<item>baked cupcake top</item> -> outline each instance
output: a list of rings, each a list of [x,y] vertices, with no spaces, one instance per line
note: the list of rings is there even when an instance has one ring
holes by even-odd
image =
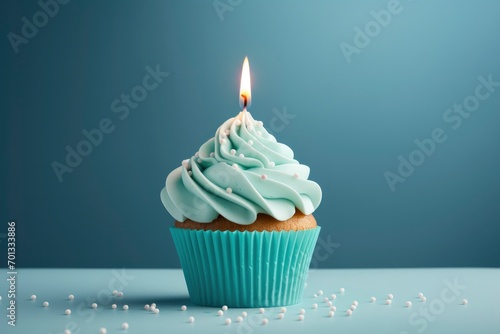
[[[228,120],[219,127],[214,137],[205,142],[194,156],[183,161],[181,166],[172,171],[167,177],[166,184],[160,194],[162,202],[168,211],[177,221],[182,222],[187,219],[201,223],[210,223],[220,215],[232,222],[243,225],[253,224],[260,212],[281,221],[289,219],[295,214],[296,208],[306,215],[311,214],[321,202],[322,192],[318,184],[309,180],[309,167],[295,160],[293,152],[287,145],[277,142],[274,136],[268,133],[260,121],[255,121],[248,111],[244,110],[235,117]]]

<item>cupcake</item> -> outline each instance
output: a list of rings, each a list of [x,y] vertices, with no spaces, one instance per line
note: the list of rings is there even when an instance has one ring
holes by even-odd
[[[278,142],[264,127],[262,122],[254,120],[249,112],[245,109],[236,116],[226,121],[219,127],[214,137],[205,142],[191,158],[183,161],[181,166],[171,172],[166,179],[166,185],[161,192],[161,199],[165,207],[175,220],[170,229],[183,271],[191,301],[195,304],[218,307],[225,305],[232,307],[266,307],[296,304],[301,301],[306,278],[312,255],[320,230],[312,214],[320,203],[322,194],[318,184],[308,179],[310,168],[295,161],[293,151],[287,146]]]

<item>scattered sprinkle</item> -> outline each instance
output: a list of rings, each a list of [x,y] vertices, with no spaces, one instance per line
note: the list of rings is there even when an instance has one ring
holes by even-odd
[[[144,307],[144,309],[148,311],[149,309],[150,311],[150,305],[146,304]]]
[[[68,329],[67,328],[64,332],[64,334],[71,334],[71,331]]]
[[[424,297],[424,294],[422,293],[418,293],[418,298],[420,298]]]
[[[225,131],[226,135],[229,136],[230,134],[230,130],[228,129],[226,130]]]
[[[95,303],[92,303],[91,307],[94,309],[95,309],[99,306]]]
[[[219,141],[221,145],[225,145],[226,144],[226,140],[224,139],[220,139],[220,141]]]
[[[316,303],[315,302],[312,306],[313,309],[317,309],[318,308],[318,304]]]
[[[352,304],[352,305],[357,306],[359,305],[357,304],[359,304],[357,300],[354,300]]]
[[[119,291],[121,292],[118,292],[117,297],[123,297],[124,293],[123,295],[123,292]]]
[[[263,126],[263,122],[261,121],[257,121],[257,123],[256,124],[261,127]]]
[[[303,314],[301,314],[298,316],[298,320],[300,321],[303,321],[305,317]]]
[[[238,118],[235,122],[236,125],[239,126],[241,125],[241,122]]]
[[[226,139],[227,138],[227,134],[224,132],[223,131],[220,135],[220,136],[222,139]]]
[[[228,306],[227,305],[223,305],[221,309],[224,311],[227,311],[228,310]]]
[[[344,288],[340,288],[339,292],[342,294],[346,291],[345,290]]]
[[[300,309],[299,312],[299,314],[303,314],[301,315],[305,314],[305,309]]]
[[[424,295],[421,299],[422,302],[426,302],[426,298]]]
[[[356,310],[356,306],[355,305],[351,305],[350,308],[353,312],[354,311]]]
[[[99,333],[102,334],[106,334],[107,332],[106,328],[100,328]]]
[[[226,192],[229,194],[233,193],[232,192],[232,188],[228,187],[227,189],[226,187]]]
[[[236,322],[242,322],[243,321],[243,317],[239,316],[237,317],[236,318]]]
[[[156,307],[155,306],[151,306],[150,309],[153,313],[156,309]]]
[[[316,294],[314,294],[313,297],[316,298],[319,296]]]
[[[240,159],[241,158],[244,158],[245,157],[244,154],[239,154]]]
[[[336,312],[337,309],[336,306],[332,306],[331,305],[330,310]]]
[[[337,298],[336,294],[332,294],[331,296],[332,300],[335,300]]]
[[[74,300],[74,298],[75,298],[73,294],[70,294],[68,297],[69,300]]]
[[[111,308],[114,309],[118,308],[117,307],[117,305],[116,304],[112,304]]]
[[[248,143],[251,147],[253,144],[253,140],[248,140]]]
[[[229,318],[227,318],[226,317],[225,322],[226,325],[230,325],[232,322],[233,321]]]
[[[189,316],[191,317],[188,317],[188,322],[190,323],[194,323],[195,319],[193,316]]]
[[[129,306],[127,305],[123,305],[123,310],[128,310],[129,308]]]
[[[66,315],[70,315],[71,314],[71,310],[70,309],[66,309],[65,312]]]
[[[388,299],[385,301],[386,305],[390,305],[392,302],[392,300],[390,299]]]
[[[236,150],[235,149],[231,149],[230,152],[231,155],[235,155],[236,154]]]
[[[266,180],[267,179],[267,175],[266,174],[262,174],[261,177],[262,180]]]
[[[262,325],[267,325],[269,321],[267,318],[263,318],[262,323]]]
[[[46,307],[50,306],[49,305],[49,302],[45,301],[44,303],[43,301],[43,306]]]
[[[238,165],[236,163],[231,166],[235,169],[238,169]]]
[[[376,297],[371,297],[370,300],[373,304],[376,300]]]
[[[154,309],[154,314],[159,314],[160,310],[157,308]]]
[[[350,309],[349,308],[346,312],[347,317],[348,316],[351,316],[352,314],[352,310]]]
[[[242,317],[245,318],[247,317],[247,312],[245,311],[242,312]]]
[[[189,159],[186,159],[182,161],[182,166],[187,169],[189,169],[190,168],[189,163]],[[120,293],[116,290],[114,290],[113,293],[113,295],[118,296],[119,294]]]
[[[187,310],[187,306],[186,305],[182,305],[181,308],[182,311],[186,311]]]
[[[333,317],[335,314],[335,312],[333,311],[329,311],[328,315],[329,317]]]
[[[190,170],[187,172],[189,176],[193,176],[191,175],[193,174],[191,170]]]
[[[410,301],[406,301],[405,306],[409,308],[410,307],[412,306],[412,302]]]
[[[202,159],[200,157],[199,159],[198,157],[197,162],[201,164],[202,163]]]
[[[211,157],[214,157],[214,152],[212,152],[208,155]]]
[[[278,319],[283,319],[284,318],[284,314],[283,313],[279,313],[278,315]]]
[[[393,294],[388,294],[387,298],[388,297],[389,300],[390,298],[392,300],[394,298]]]
[[[334,304],[330,301],[328,301],[327,304],[328,306],[332,306]]]
[[[31,295],[30,299],[31,297],[31,300],[36,300],[37,296],[35,295]]]
[[[122,323],[122,329],[126,330],[129,329],[129,324],[127,322],[123,322],[125,323]]]
[[[269,162],[270,167],[275,167],[275,162],[271,162],[273,161]]]
[[[463,299],[462,302],[463,305],[467,305],[468,304],[468,300],[467,299]]]
[[[188,163],[188,160],[183,160],[181,164],[184,166]],[[118,291],[117,290],[113,290],[112,295],[116,296],[118,293]]]
[[[225,313],[221,310],[218,310],[217,314],[219,315],[217,316],[221,316]]]
[[[259,308],[259,313],[263,314],[264,312],[265,314],[265,309],[263,308]]]
[[[323,301],[326,302],[330,301],[329,300],[329,298],[328,297],[324,297]]]
[[[286,307],[282,307],[280,310],[281,313],[286,313],[287,312],[287,308]]]
[[[151,306],[151,307],[156,308],[157,304],[156,306],[156,303],[152,303]]]
[[[319,290],[318,293],[319,296],[323,295],[323,291],[321,290]],[[273,164],[275,163],[271,162],[269,163]]]

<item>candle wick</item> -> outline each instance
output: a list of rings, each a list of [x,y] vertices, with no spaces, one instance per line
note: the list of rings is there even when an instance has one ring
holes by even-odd
[[[246,109],[247,105],[247,96],[245,94],[241,94],[241,95],[243,98],[244,99],[243,108]]]

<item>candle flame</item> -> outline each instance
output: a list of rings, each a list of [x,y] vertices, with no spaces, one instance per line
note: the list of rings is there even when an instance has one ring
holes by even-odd
[[[240,87],[240,96],[239,100],[240,106],[241,108],[245,109],[251,105],[251,85],[249,65],[248,59],[246,56],[243,63],[241,78]]]

